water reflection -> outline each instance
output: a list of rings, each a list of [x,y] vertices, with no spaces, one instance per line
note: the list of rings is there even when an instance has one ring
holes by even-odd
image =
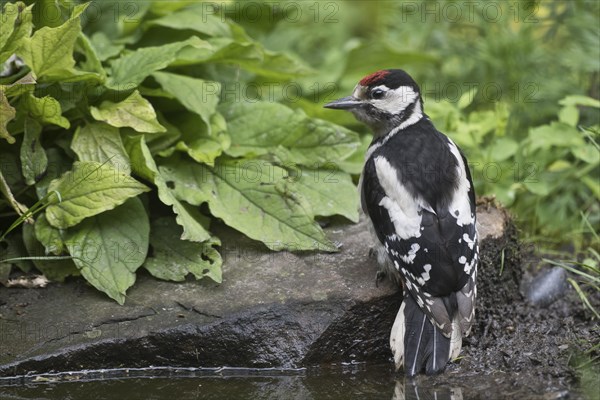
[[[241,399],[264,400],[336,400],[359,399],[425,400],[502,399],[544,400],[565,397],[547,397],[548,393],[538,390],[530,385],[517,384],[510,373],[465,375],[448,371],[441,375],[431,377],[418,376],[413,379],[402,378],[395,372],[392,364],[376,366],[360,364],[295,370],[267,369],[231,369],[155,368],[87,371],[65,374],[34,376],[15,378],[0,378],[0,400],[34,400],[99,399],[154,400],[174,399],[189,400],[220,400]],[[566,390],[560,393],[572,400],[583,398],[578,394]]]
[[[462,388],[458,387],[424,385],[420,385],[413,379],[398,379],[396,383],[392,400],[463,400]]]

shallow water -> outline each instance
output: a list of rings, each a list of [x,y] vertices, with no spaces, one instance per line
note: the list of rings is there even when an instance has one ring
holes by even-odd
[[[413,380],[407,380],[395,374],[390,365],[380,366],[367,366],[362,363],[330,367],[290,370],[268,369],[238,369],[232,368],[210,369],[162,368],[126,369],[87,371],[0,379],[0,396],[1,400],[34,399],[38,400],[103,399],[122,399],[133,400],[172,399],[190,400],[201,399],[219,400],[242,399],[300,399],[304,400],[319,399],[345,400],[350,399],[428,399],[445,400],[510,398],[529,399],[578,399],[577,394],[564,391],[533,393],[527,388],[514,387],[496,376],[466,377],[464,384],[446,383],[443,375],[435,378],[419,377]]]

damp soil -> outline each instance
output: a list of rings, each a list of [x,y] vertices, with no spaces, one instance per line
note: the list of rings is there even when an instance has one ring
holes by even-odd
[[[599,357],[600,329],[598,324],[584,308],[581,300],[571,285],[565,285],[565,290],[559,298],[545,307],[536,306],[527,301],[525,294],[532,281],[551,266],[545,265],[535,253],[526,251],[517,240],[509,240],[517,232],[515,226],[510,226],[506,235],[501,238],[485,242],[484,245],[494,247],[493,251],[481,251],[485,255],[496,254],[496,259],[482,259],[478,279],[478,299],[476,323],[469,337],[463,340],[463,348],[460,359],[448,365],[447,372],[429,380],[433,384],[462,387],[465,398],[532,399],[600,398],[600,377],[598,365],[588,362]],[[589,300],[596,307],[600,306],[599,292],[589,292]]]

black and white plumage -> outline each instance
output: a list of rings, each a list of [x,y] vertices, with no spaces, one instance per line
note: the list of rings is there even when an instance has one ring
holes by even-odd
[[[374,137],[365,157],[365,165],[359,186],[363,211],[368,215],[380,246],[378,254],[387,256],[386,263],[392,273],[399,274],[404,287],[404,300],[391,330],[390,343],[397,368],[403,366],[407,375],[412,376],[423,371],[430,375],[443,371],[448,361],[457,357],[462,346],[462,337],[468,335],[474,319],[478,252],[478,240],[476,228],[475,194],[466,158],[452,141],[436,129],[424,112],[419,87],[404,70],[381,70],[361,80],[350,96],[328,103],[324,107],[348,110],[373,129]]]

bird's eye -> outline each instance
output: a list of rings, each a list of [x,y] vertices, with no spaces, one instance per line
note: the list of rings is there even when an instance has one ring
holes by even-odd
[[[370,95],[372,99],[379,99],[383,98],[383,97],[385,93],[386,92],[381,89],[375,89],[371,91]]]

